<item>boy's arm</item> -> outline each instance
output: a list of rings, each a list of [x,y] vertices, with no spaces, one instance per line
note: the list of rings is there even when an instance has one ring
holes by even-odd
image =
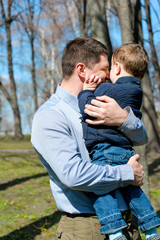
[[[89,119],[89,115],[87,115],[84,111],[86,103],[87,104],[91,104],[91,101],[94,99],[96,99],[96,97],[94,93],[94,90],[98,87],[101,82],[101,81],[100,77],[96,76],[93,73],[90,77],[86,74],[85,80],[83,84],[83,91],[80,92],[78,96],[79,107],[83,118],[84,120],[88,117]]]
[[[78,96],[78,102],[80,110],[80,111],[82,115],[83,120],[87,119],[85,118],[89,118],[91,117],[84,112],[85,106],[87,104],[91,104],[91,101],[94,99],[96,99],[96,96],[95,96],[93,91],[89,90],[84,90],[80,92]]]

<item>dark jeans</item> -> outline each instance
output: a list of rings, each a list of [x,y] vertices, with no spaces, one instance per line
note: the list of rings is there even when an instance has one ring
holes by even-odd
[[[92,193],[89,193],[94,208],[101,226],[100,232],[103,234],[107,234],[117,232],[115,231],[128,227],[122,216],[119,207],[118,209],[118,204],[116,196],[116,191],[120,191],[133,214],[138,218],[138,224],[142,233],[152,228],[160,225],[160,220],[157,216],[155,212],[148,199],[140,187],[137,187],[130,185],[129,186],[113,191],[108,194],[103,195],[99,196]],[[99,143],[92,150],[90,154],[91,156],[92,162],[98,165],[105,165],[107,164],[112,166],[126,164],[128,160],[131,156],[135,154],[134,150],[130,150],[115,146],[111,146],[110,144]]]

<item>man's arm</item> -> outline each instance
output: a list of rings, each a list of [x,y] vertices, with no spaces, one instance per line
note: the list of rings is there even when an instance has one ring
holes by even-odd
[[[102,124],[110,126],[116,126],[120,128],[118,129],[132,141],[134,145],[140,145],[144,144],[148,142],[148,135],[143,123],[140,119],[136,117],[130,107],[125,108],[127,109],[122,109],[116,101],[112,98],[105,96],[101,96],[103,97],[99,97],[95,98],[98,100],[92,100],[92,105],[86,105],[85,108],[84,112],[94,118],[96,120],[86,119],[86,122],[93,125],[97,125]]]
[[[89,161],[83,160],[79,151],[78,152],[78,147],[76,142],[70,131],[68,124],[64,120],[64,116],[59,112],[52,110],[52,114],[48,114],[47,112],[42,112],[37,114],[33,121],[32,136],[32,143],[35,148],[43,157],[53,171],[63,184],[69,187],[79,191],[95,192],[97,194],[103,194],[111,191],[117,188],[128,185],[135,179],[140,186],[140,180],[137,181],[135,175],[134,170],[132,166],[128,164],[113,167],[111,166],[100,166],[93,164]],[[141,171],[141,181],[143,177],[143,173]],[[133,162],[136,162],[136,157],[131,157],[134,158]]]
[[[142,145],[148,143],[148,136],[147,132],[143,123],[140,119],[135,116],[131,108],[130,107],[126,107],[125,109],[128,113],[128,116],[126,120],[119,128],[119,130],[131,140],[134,146],[138,145]]]

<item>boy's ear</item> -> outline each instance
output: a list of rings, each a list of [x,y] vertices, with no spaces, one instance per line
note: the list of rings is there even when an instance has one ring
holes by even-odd
[[[115,63],[115,69],[117,77],[121,72],[121,64],[118,62]]]
[[[76,68],[77,72],[80,77],[85,78],[86,73],[85,72],[85,65],[82,63],[78,63],[76,66]]]

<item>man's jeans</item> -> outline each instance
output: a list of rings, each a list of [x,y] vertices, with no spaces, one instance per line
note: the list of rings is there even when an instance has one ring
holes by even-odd
[[[99,221],[101,225],[101,229],[100,230],[102,234],[106,234],[113,233],[119,230],[128,227],[122,216],[119,208],[118,207],[118,203],[116,197],[116,191],[121,191],[122,194],[125,200],[133,214],[138,218],[138,224],[142,233],[152,228],[160,225],[160,220],[157,216],[147,197],[143,192],[140,187],[137,187],[130,185],[129,186],[113,191],[108,194],[98,196],[92,193],[89,193],[91,201],[93,201],[93,206],[97,215]],[[100,165],[105,165],[107,164],[112,166],[126,164],[131,156],[135,154],[134,150],[130,150],[115,146],[111,146],[110,144],[99,143],[92,150],[90,154],[93,163]]]

